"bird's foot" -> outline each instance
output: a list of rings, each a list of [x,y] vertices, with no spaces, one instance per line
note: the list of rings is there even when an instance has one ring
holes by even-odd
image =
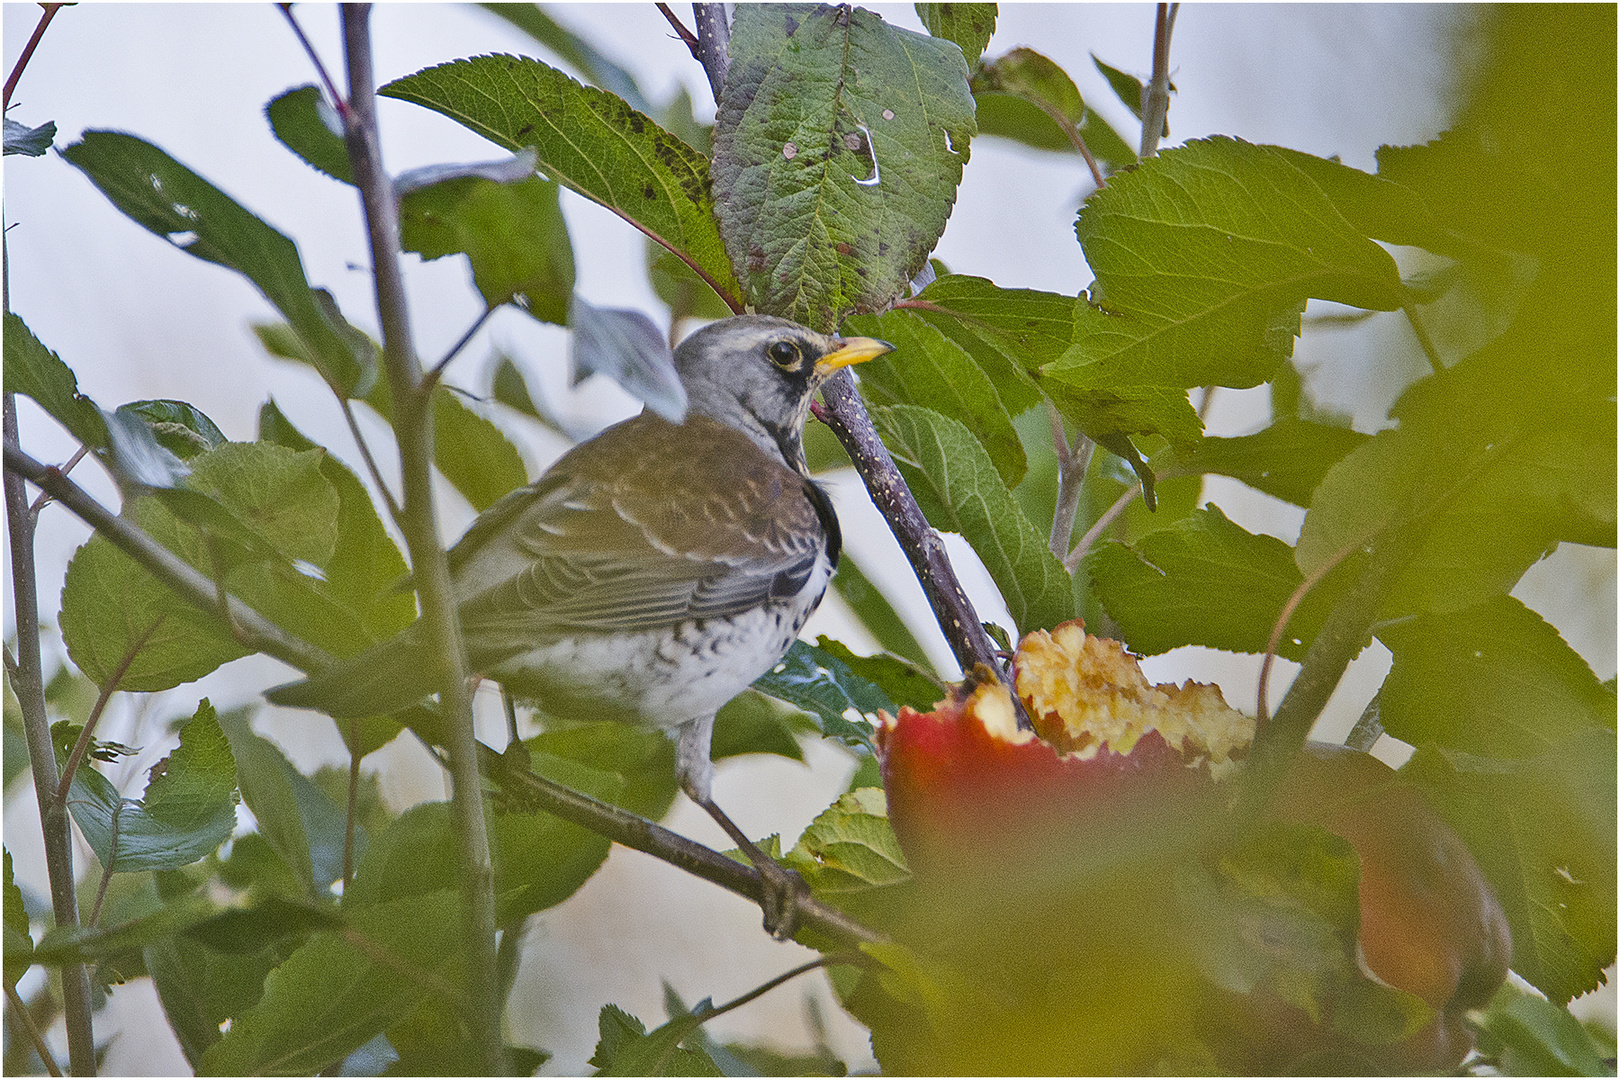
[[[797,928],[801,901],[811,897],[809,886],[800,874],[779,864],[756,848],[748,856],[761,876],[763,887],[761,901],[764,929],[777,941],[789,940]]]

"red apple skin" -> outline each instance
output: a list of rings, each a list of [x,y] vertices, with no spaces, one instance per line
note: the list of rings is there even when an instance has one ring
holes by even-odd
[[[1512,946],[1504,913],[1464,844],[1414,788],[1372,756],[1339,746],[1312,743],[1297,757],[1274,806],[1278,820],[1319,825],[1349,841],[1361,858],[1359,947],[1366,969],[1382,981],[1418,996],[1438,1010],[1433,1024],[1395,1046],[1357,1046],[1312,1023],[1300,1011],[1262,994],[1232,1004],[1250,1014],[1233,1025],[1250,1033],[1253,1069],[1345,1060],[1379,1071],[1433,1071],[1456,1067],[1473,1047],[1464,1012],[1487,1002],[1507,974]],[[1223,785],[1187,763],[1155,731],[1140,739],[1129,755],[1105,749],[1089,760],[1059,754],[1042,740],[1017,732],[987,697],[995,687],[982,687],[944,702],[926,715],[907,708],[880,728],[878,741],[891,821],[919,880],[949,881],[954,874],[1016,873],[1018,861],[1058,855],[1077,830],[1116,827],[1136,814],[1183,816],[1214,808]]]

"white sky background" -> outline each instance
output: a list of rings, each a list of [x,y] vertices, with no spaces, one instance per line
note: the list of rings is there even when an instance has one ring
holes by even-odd
[[[312,171],[275,141],[261,111],[271,98],[316,76],[274,5],[85,5],[59,12],[16,91],[11,117],[33,126],[54,119],[60,148],[91,127],[125,130],[154,142],[298,242],[310,282],[331,289],[351,321],[376,333],[362,228],[354,191]],[[326,388],[308,370],[265,357],[247,324],[275,316],[244,278],[180,252],[121,215],[76,169],[56,157],[4,160],[12,309],[77,372],[81,390],[107,409],[138,398],[184,398],[203,410],[233,439],[253,439],[258,408],[271,395],[297,426],[353,464],[353,445]],[[1371,171],[1377,146],[1428,141],[1446,127],[1451,27],[1468,18],[1460,6],[1184,5],[1174,32],[1171,141],[1219,133],[1330,156]],[[801,951],[764,938],[752,907],[633,853],[619,851],[573,901],[535,919],[512,1015],[512,1037],[555,1053],[545,1072],[579,1073],[596,1040],[595,1011],[611,1000],[654,1025],[663,1019],[660,979],[667,976],[686,1000],[730,998],[800,961]],[[1074,293],[1091,281],[1072,230],[1075,208],[1090,186],[1081,160],[978,139],[938,255],[955,271],[986,276],[1002,285]],[[1091,64],[1090,54],[1145,77],[1151,64],[1152,5],[1004,4],[989,56],[1026,44],[1054,58],[1129,143],[1135,124]],[[1421,368],[1399,315],[1380,315],[1356,332],[1306,338],[1300,347],[1317,400],[1353,412],[1362,430],[1376,429],[1399,388]],[[472,7],[405,4],[380,6],[373,16],[378,83],[457,57],[504,51],[546,54],[501,19]],[[637,404],[600,378],[567,391],[565,334],[509,309],[497,314],[452,367],[449,379],[475,385],[494,345],[511,352],[563,415],[591,428],[630,414]],[[713,113],[706,78],[651,4],[559,5],[554,14],[634,72],[655,104],[684,84],[701,112]],[[1564,547],[1515,593],[1561,628],[1603,678],[1614,674],[1614,555]],[[840,790],[848,771],[838,752],[812,748],[812,770],[774,759],[722,767],[716,793],[747,830],[793,837]],[[564,192],[583,296],[597,305],[636,307],[664,319],[642,273],[641,236],[611,213]],[[483,308],[460,256],[427,264],[405,257],[418,349],[429,360],[443,353]],[[501,157],[499,150],[444,117],[402,102],[379,102],[388,168]],[[109,1030],[125,1027],[106,1064],[109,1074],[186,1071],[146,986],[117,991]],[[926,618],[920,595],[857,483],[835,488],[851,547],[864,564],[886,560],[901,606]],[[807,978],[715,1023],[715,1035],[807,1045],[802,996],[820,977]],[[172,693],[153,711],[160,720],[190,710],[204,693],[224,708],[291,674],[274,660],[248,659]],[[1180,650],[1148,663],[1151,678],[1219,680],[1232,704],[1253,711],[1256,662],[1203,650]],[[1233,482],[1210,482],[1204,492],[1244,527],[1294,539],[1301,515]],[[282,712],[262,724],[303,768],[340,759],[341,747],[324,719]],[[87,530],[63,510],[43,514],[39,557],[43,606],[53,611],[67,560]],[[444,794],[435,770],[414,747],[400,745],[366,762],[389,769],[385,792],[396,805]],[[1328,723],[1342,734],[1383,676],[1388,655],[1375,645],[1341,688]],[[43,894],[32,795],[7,805],[6,845]],[[1210,418],[1213,433],[1251,432],[1267,421],[1265,391],[1222,391]],[[23,447],[40,460],[64,461],[75,445],[27,401],[21,401]],[[343,68],[334,9],[302,4],[294,10],[335,79]],[[565,447],[536,424],[508,423],[534,476]],[[8,73],[39,16],[35,4],[4,5],[4,67]],[[855,1069],[869,1058],[862,1032],[828,1003],[835,1045]],[[1371,371],[1356,358],[1366,342],[1415,360],[1413,368]],[[722,836],[683,799],[670,824],[710,843]],[[445,486],[446,537],[453,539],[472,514]],[[981,570],[964,567],[987,618],[1000,610]],[[89,462],[74,477],[110,502],[114,490]],[[921,29],[910,6],[872,7],[901,27]],[[809,631],[841,634],[845,625],[831,609]],[[105,720],[110,739],[137,714],[129,707]],[[1272,682],[1275,701],[1295,668],[1282,662]],[[363,425],[379,449],[387,446],[379,423]],[[15,626],[7,589],[6,634]]]

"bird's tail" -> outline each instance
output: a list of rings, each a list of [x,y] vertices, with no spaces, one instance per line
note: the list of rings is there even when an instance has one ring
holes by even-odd
[[[409,631],[298,682],[289,683],[268,690],[264,696],[273,703],[289,707],[316,709],[339,719],[386,715],[414,705],[443,685],[444,665],[425,655]]]

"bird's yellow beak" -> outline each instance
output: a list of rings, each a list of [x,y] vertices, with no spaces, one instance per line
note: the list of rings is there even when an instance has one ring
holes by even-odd
[[[841,339],[839,348],[823,356],[816,364],[817,375],[826,376],[840,368],[864,362],[894,351],[894,345],[878,339],[862,337]]]

